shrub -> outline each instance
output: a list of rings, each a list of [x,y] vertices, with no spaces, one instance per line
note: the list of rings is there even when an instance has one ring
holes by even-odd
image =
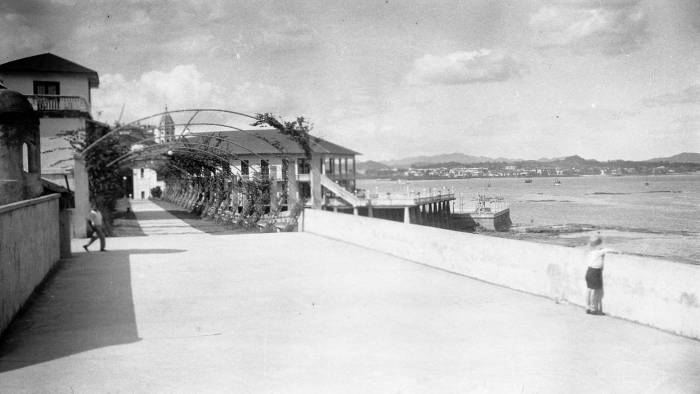
[[[156,186],[156,187],[150,189],[150,193],[153,198],[161,198],[162,194],[162,190],[160,186]]]

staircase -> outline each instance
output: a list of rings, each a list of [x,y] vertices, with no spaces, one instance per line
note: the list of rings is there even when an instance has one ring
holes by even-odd
[[[330,178],[324,174],[320,174],[320,181],[321,185],[327,189],[335,194],[335,195],[354,207],[363,206],[367,206],[367,200],[361,199],[356,196],[352,193],[347,190],[343,187],[337,184]]]

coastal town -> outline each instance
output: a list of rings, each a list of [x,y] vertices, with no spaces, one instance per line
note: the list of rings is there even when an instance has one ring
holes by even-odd
[[[548,160],[508,161],[497,161],[466,163],[449,162],[417,163],[400,166],[393,166],[374,161],[358,163],[358,177],[364,178],[403,179],[447,179],[470,178],[499,177],[522,177],[526,178],[543,177],[558,177],[592,175],[620,176],[627,175],[659,175],[689,173],[700,171],[700,162],[696,162],[697,158],[690,159],[641,161],[606,161],[588,160],[578,156],[571,156],[565,158]]]

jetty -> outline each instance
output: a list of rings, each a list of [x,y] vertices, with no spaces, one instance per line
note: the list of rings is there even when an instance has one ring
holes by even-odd
[[[477,200],[472,204],[466,205],[462,194],[459,201],[454,203],[454,207],[451,214],[451,220],[452,228],[459,230],[465,230],[472,231],[478,227],[490,231],[507,231],[512,224],[510,217],[510,208],[508,203],[503,198],[495,197],[490,197],[483,194],[479,194]]]
[[[422,191],[413,191],[407,189],[405,193],[377,192],[372,193],[365,191],[353,194],[333,183],[323,182],[324,178],[322,176],[322,185],[332,191],[335,195],[327,196],[322,205],[323,210],[345,213],[351,213],[355,215],[399,221],[409,224],[431,225],[438,227],[447,227],[449,223],[450,203],[455,200],[454,192],[445,188],[433,188]]]

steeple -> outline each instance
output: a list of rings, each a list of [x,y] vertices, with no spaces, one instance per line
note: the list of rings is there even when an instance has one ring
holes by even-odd
[[[167,105],[165,107],[165,114],[161,118],[158,128],[162,137],[162,142],[170,142],[175,139],[174,135],[175,127],[174,122],[172,118],[168,112]]]

